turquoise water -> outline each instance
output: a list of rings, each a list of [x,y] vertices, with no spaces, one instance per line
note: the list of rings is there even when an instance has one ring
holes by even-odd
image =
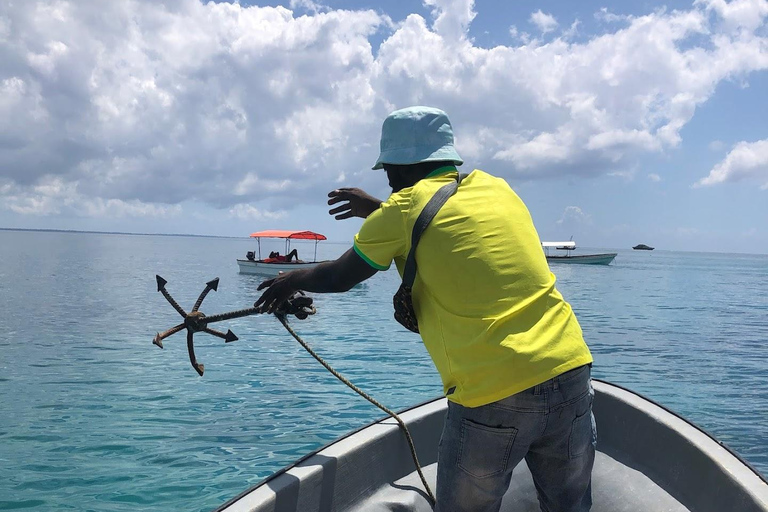
[[[150,343],[155,333],[177,324],[180,318],[156,290],[155,273],[166,278],[168,290],[188,311],[208,280],[219,276],[219,290],[208,295],[201,309],[210,314],[248,307],[254,300],[260,277],[238,275],[235,260],[254,248],[249,240],[204,238],[0,231],[0,510],[68,510],[110,512],[128,510],[210,510],[305,453],[382,416],[381,412],[348,390],[305,353],[273,317],[254,317],[219,323],[217,328],[231,328],[241,340],[227,345],[215,337],[196,335],[197,359],[206,365],[205,377],[198,377],[188,363],[183,333],[167,339],[163,351]],[[768,256],[634,251],[621,251],[612,266],[553,265],[561,290],[576,311],[596,360],[594,376],[629,387],[676,411],[716,435],[764,473],[768,473]],[[391,296],[398,284],[396,273],[384,272],[346,294],[315,296],[320,314],[292,325],[332,365],[383,403],[397,410],[440,394],[440,382],[418,337],[399,327],[391,318]],[[320,244],[320,257],[337,257],[347,245]],[[308,255],[313,246],[297,244],[300,255]]]

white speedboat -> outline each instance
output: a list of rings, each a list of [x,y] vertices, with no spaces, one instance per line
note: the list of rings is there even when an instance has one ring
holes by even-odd
[[[594,413],[598,431],[598,447],[593,474],[593,512],[768,512],[768,480],[724,445],[699,428],[661,406],[626,389],[593,379],[595,391]],[[432,510],[420,479],[416,474],[408,443],[396,422],[389,417],[355,432],[296,462],[221,506],[216,512],[412,512],[428,512]],[[434,491],[438,443],[447,406],[445,398],[440,398],[408,410],[400,415],[411,433],[428,483]],[[511,484],[502,504],[501,512],[540,512],[531,476],[524,461],[515,468]]]
[[[258,247],[257,251],[248,251],[245,259],[237,259],[240,273],[247,274],[255,274],[275,276],[282,272],[286,272],[298,269],[311,268],[322,262],[316,261],[317,253],[317,242],[327,239],[324,235],[310,231],[267,230],[253,233],[249,236],[257,240]],[[291,253],[290,240],[315,240],[314,257],[312,261],[305,261],[301,259],[288,259]],[[262,258],[261,251],[261,238],[276,238],[285,240],[285,254],[275,256],[271,254],[269,258]]]
[[[598,254],[576,255],[570,253],[577,248],[575,241],[568,241],[566,242],[542,242],[542,247],[544,248],[547,261],[556,263],[577,264],[588,264],[609,265],[617,255],[617,253],[604,253]],[[550,249],[565,251],[565,254],[550,254]]]

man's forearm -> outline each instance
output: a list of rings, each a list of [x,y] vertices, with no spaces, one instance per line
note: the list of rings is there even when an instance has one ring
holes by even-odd
[[[291,284],[296,288],[305,291],[319,293],[328,293],[345,292],[352,288],[356,283],[348,283],[340,277],[344,270],[339,268],[338,260],[321,263],[313,268],[296,270],[291,272]]]
[[[323,293],[344,292],[375,274],[377,270],[361,259],[352,247],[336,260],[324,262],[310,269],[297,270],[290,273],[291,284],[296,289],[312,292]]]

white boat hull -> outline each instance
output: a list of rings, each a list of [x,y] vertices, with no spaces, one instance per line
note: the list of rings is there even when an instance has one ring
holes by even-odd
[[[736,512],[768,512],[768,482],[756,471],[717,441],[698,428],[660,406],[625,389],[593,379],[595,391],[594,414],[597,422],[598,444],[593,477],[593,512]],[[385,419],[349,435],[306,457],[220,507],[216,512],[338,512],[431,511],[403,434],[394,419]],[[434,491],[438,444],[447,407],[445,399],[437,399],[399,414],[410,430],[428,482]],[[531,476],[523,460],[514,471],[511,484],[502,504],[501,512],[536,512],[540,510]]]
[[[282,272],[288,272],[294,270],[301,269],[312,268],[323,262],[268,262],[256,261],[244,259],[238,259],[239,271],[243,274],[254,274],[275,276]]]
[[[617,253],[605,253],[603,254],[581,255],[555,256],[547,256],[547,261],[556,263],[577,264],[586,264],[609,265],[617,255]]]

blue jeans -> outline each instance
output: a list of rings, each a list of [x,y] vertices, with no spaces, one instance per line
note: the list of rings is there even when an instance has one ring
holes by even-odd
[[[464,407],[450,401],[438,452],[436,512],[498,512],[502,499],[509,486],[514,468],[524,457],[532,474],[542,512],[588,512],[591,507],[591,476],[594,460],[597,434],[592,409],[594,394],[591,382],[591,368],[586,365],[499,401],[475,408]]]

